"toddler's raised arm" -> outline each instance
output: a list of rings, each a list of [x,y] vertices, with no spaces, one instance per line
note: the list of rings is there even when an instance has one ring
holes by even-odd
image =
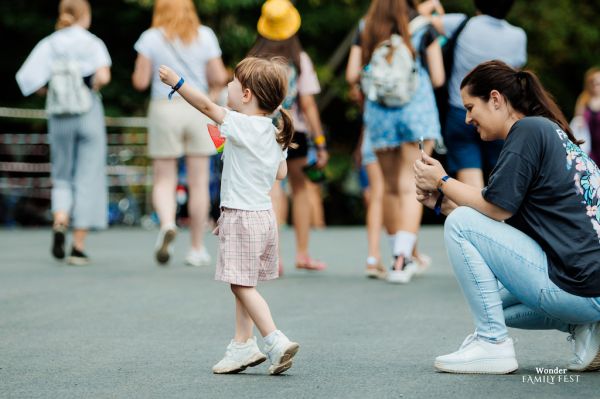
[[[177,92],[191,105],[207,116],[218,124],[222,123],[226,113],[224,108],[211,101],[209,97],[200,91],[188,84],[184,84],[177,88]],[[162,82],[174,88],[179,82],[181,78],[170,68],[162,64],[159,69],[159,75]]]

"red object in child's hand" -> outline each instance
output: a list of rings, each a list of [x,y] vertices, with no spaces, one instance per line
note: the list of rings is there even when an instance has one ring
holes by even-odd
[[[209,134],[215,146],[217,153],[219,153],[223,152],[224,146],[226,140],[225,138],[221,136],[220,132],[217,126],[211,124],[207,124]]]

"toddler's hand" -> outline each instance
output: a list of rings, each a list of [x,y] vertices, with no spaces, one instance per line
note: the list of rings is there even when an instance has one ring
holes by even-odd
[[[159,76],[162,82],[172,87],[176,85],[180,78],[172,69],[162,64],[159,68]]]

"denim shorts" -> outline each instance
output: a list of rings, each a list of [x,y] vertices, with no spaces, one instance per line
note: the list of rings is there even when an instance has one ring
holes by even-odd
[[[364,166],[377,162],[377,158],[374,152],[372,147],[370,135],[367,129],[364,129],[363,138],[361,148],[361,165]]]
[[[430,139],[437,140],[441,137],[441,130],[438,113],[429,74],[420,66],[419,85],[410,102],[401,107],[395,108],[388,107],[369,100],[365,102],[364,118],[365,129],[369,131],[372,146],[375,152],[382,149],[400,147],[403,143],[416,142],[422,137],[426,140]]]
[[[482,141],[475,127],[465,124],[466,114],[466,109],[450,106],[448,112],[445,129],[444,141],[448,150],[447,154],[448,170],[452,174],[462,169],[473,168],[491,171],[497,162],[501,150],[503,145],[503,140],[499,140],[488,142]]]

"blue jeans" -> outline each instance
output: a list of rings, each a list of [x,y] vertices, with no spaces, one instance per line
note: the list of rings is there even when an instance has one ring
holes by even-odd
[[[448,217],[445,224],[445,241],[449,258],[459,283],[471,309],[475,322],[477,336],[492,342],[502,342],[507,336],[507,326],[524,329],[554,329],[570,333],[574,325],[590,323],[600,321],[600,298],[581,297],[566,292],[557,286],[549,279],[547,257],[541,247],[530,237],[518,230],[504,223],[496,221],[469,207],[458,207]]]

